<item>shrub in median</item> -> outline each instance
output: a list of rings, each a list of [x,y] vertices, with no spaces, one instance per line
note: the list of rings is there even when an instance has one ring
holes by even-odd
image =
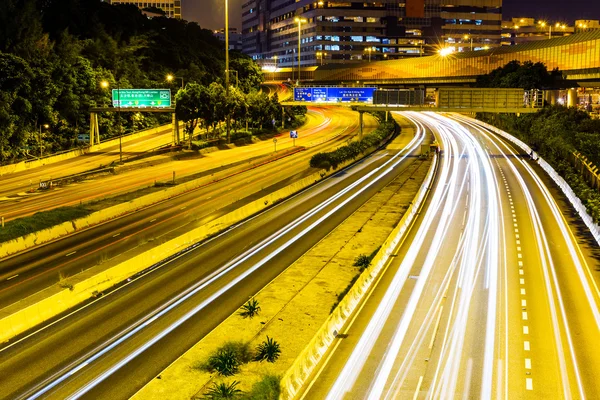
[[[215,400],[236,399],[241,398],[243,392],[239,389],[237,389],[238,381],[234,381],[230,384],[222,383],[218,384],[214,382],[212,387],[208,389],[201,399],[211,400]]]
[[[217,372],[224,376],[231,376],[238,372],[240,365],[244,364],[252,360],[253,356],[248,343],[240,342],[227,342],[212,355],[211,355],[206,363],[200,366],[201,369],[210,372]]]
[[[354,141],[333,151],[324,153],[317,153],[310,159],[310,167],[329,170],[332,166],[335,170],[341,163],[356,159],[359,155],[363,153],[368,149],[374,146],[380,145],[382,141],[392,134],[396,128],[395,122],[384,122],[373,132],[364,136],[362,140],[358,141]]]
[[[277,342],[267,336],[267,340],[258,345],[256,351],[255,361],[261,361],[265,360],[272,363],[276,361],[279,357],[281,353],[280,346]]]
[[[262,380],[254,384],[250,392],[241,397],[244,399],[251,400],[278,400],[281,392],[280,385],[280,379],[278,376],[270,375],[265,375]]]
[[[242,306],[242,310],[238,314],[244,318],[252,318],[257,315],[260,311],[260,309],[261,309],[257,300],[253,298],[254,299],[251,299],[246,303]]]

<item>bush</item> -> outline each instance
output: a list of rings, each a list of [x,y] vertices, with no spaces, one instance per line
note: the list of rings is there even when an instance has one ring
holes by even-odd
[[[216,400],[233,399],[240,398],[243,393],[240,389],[237,389],[238,381],[234,381],[228,385],[224,383],[216,384],[218,383],[213,383],[213,387],[209,388],[202,398],[209,400]]]
[[[244,318],[252,318],[257,315],[261,309],[257,300],[253,298],[254,299],[251,299],[246,303],[242,306],[242,310],[238,314]]]
[[[364,136],[361,141],[354,141],[333,151],[324,153],[316,153],[311,159],[309,163],[310,167],[324,169],[328,171],[332,167],[335,169],[344,162],[356,159],[369,148],[380,145],[382,141],[394,133],[396,126],[396,122],[384,122],[373,132]]]
[[[210,356],[206,364],[202,365],[201,369],[211,372],[217,372],[224,376],[231,376],[238,372],[239,366],[252,360],[253,356],[248,343],[240,342],[228,342],[218,349],[217,349],[216,353]]]
[[[355,258],[355,261],[353,265],[361,268],[362,269],[368,267],[371,261],[371,258],[366,255],[362,254]]]
[[[267,340],[258,345],[256,351],[255,361],[261,361],[265,360],[272,363],[276,361],[279,357],[281,353],[280,346],[277,342],[267,336]]]
[[[262,380],[254,384],[252,388],[251,392],[242,397],[248,400],[278,400],[281,392],[280,385],[280,378],[276,376],[272,375],[265,375]]]

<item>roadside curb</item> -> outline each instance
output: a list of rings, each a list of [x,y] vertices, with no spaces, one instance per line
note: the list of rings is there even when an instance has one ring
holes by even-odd
[[[283,377],[280,384],[281,388],[281,399],[293,399],[331,346],[338,334],[361,302],[380,272],[388,262],[394,250],[406,233],[420,209],[422,204],[430,190],[438,163],[437,155],[434,155],[434,159],[427,175],[418,193],[400,221],[390,234],[373,259],[369,267],[362,272],[356,282],[323,324],[309,343],[299,355]]]

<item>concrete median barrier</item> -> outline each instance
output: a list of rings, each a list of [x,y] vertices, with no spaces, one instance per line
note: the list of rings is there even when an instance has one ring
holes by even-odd
[[[437,164],[437,156],[434,156],[434,160],[427,175],[418,193],[400,221],[388,237],[372,261],[369,267],[364,270],[350,290],[334,310],[309,343],[302,351],[283,377],[281,381],[281,399],[294,399],[308,378],[332,345],[337,335],[348,321],[381,271],[388,262],[395,249],[407,232],[423,203],[427,194],[430,190]]]

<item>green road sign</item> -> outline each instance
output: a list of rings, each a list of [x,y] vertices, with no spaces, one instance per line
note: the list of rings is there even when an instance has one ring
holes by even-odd
[[[112,91],[113,107],[134,108],[156,108],[171,107],[171,93],[170,89],[113,89]]]

